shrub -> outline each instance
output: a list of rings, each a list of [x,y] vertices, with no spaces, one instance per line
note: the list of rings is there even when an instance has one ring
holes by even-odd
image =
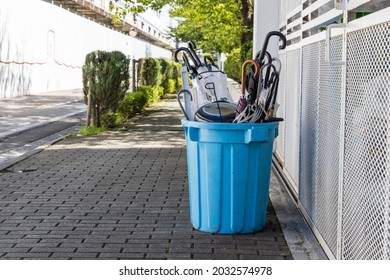
[[[170,81],[173,77],[173,70],[174,66],[172,62],[166,59],[160,59],[161,70],[161,74],[162,78],[161,81],[161,85],[166,93],[170,93],[169,90],[169,79]]]
[[[167,88],[166,93],[174,93],[178,91],[177,88],[177,79],[169,79],[168,84],[168,90]]]
[[[129,119],[135,115],[136,113],[140,113],[146,105],[148,100],[147,95],[143,92],[137,91],[139,92],[134,92],[126,94],[119,108],[119,111],[125,119]]]
[[[140,59],[138,65],[139,80],[139,84],[143,85],[156,86],[160,85],[161,83],[162,78],[161,71],[161,66],[159,60],[155,59],[156,58],[146,57],[148,58]]]
[[[161,86],[156,86],[158,87],[154,87],[153,89],[159,97],[159,99],[162,99],[164,97],[165,93],[164,88]]]
[[[241,52],[240,48],[236,48],[228,55],[226,60],[224,63],[224,70],[228,77],[238,82],[241,82],[241,69],[242,65],[241,56]]]
[[[174,91],[175,92],[179,91],[180,90],[182,86],[181,79],[181,65],[179,63],[175,63],[174,61],[173,66],[173,79],[177,80],[176,81],[176,87]]]
[[[182,78],[179,77],[176,82],[176,88],[175,92],[177,92],[182,89]]]
[[[139,89],[140,92],[144,93],[147,98],[147,101],[146,106],[149,106],[154,103],[157,102],[163,97],[164,93],[164,88],[160,86],[153,86],[155,87],[149,86],[140,86]]]
[[[250,59],[253,57],[252,51],[253,53],[253,41],[248,41],[241,46],[240,51],[240,57],[242,64],[245,60]]]
[[[123,116],[122,114],[118,112],[114,113],[115,112],[110,112],[103,115],[102,116],[102,127],[111,128],[112,128],[119,125],[123,123]]]
[[[129,59],[122,53],[118,51],[109,52],[101,51],[95,51],[87,54],[84,65],[82,69],[83,81],[84,102],[87,103],[89,91],[91,94],[91,104],[93,120],[93,124],[99,128],[101,124],[100,118],[102,114],[109,112],[114,112],[118,107],[125,94],[129,87]]]

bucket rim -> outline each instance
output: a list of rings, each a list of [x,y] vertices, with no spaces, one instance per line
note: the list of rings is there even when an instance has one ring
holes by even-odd
[[[227,130],[225,129],[234,130],[238,130],[256,128],[277,128],[279,124],[279,122],[257,123],[224,123],[204,122],[192,121],[184,119],[183,120],[182,118],[181,123],[183,127],[191,127],[207,129],[220,129]]]

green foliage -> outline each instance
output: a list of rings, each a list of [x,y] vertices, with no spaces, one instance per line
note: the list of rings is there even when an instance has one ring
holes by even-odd
[[[148,98],[146,94],[142,92],[133,92],[127,94],[121,103],[120,108],[119,106],[119,111],[125,119],[129,119],[135,115],[136,113],[140,113],[146,105],[148,101]]]
[[[234,48],[240,45],[241,35],[243,30],[241,14],[239,8],[238,1],[230,0],[190,0],[188,1],[176,1],[171,16],[179,17],[182,19],[179,23],[178,27],[171,29],[171,36],[176,38],[184,42],[191,40],[195,41],[198,48],[208,51],[215,51],[228,53]]]
[[[111,128],[122,124],[124,120],[129,119],[143,110],[145,106],[149,106],[158,101],[163,97],[165,93],[174,93],[180,85],[179,68],[179,64],[173,62],[165,59],[144,58],[139,60],[138,67],[138,77],[140,77],[140,82],[139,91],[126,94],[129,84],[129,61],[123,53],[116,51],[112,52],[96,51],[87,55],[82,71],[83,73],[83,90],[85,103],[87,103],[88,97],[88,93],[91,92],[91,98],[93,121],[93,125],[90,130],[83,129],[85,134],[94,134],[97,127],[104,126],[102,127]]]
[[[241,50],[240,48],[236,48],[228,55],[226,60],[224,63],[224,70],[228,77],[238,82],[241,82],[241,71],[242,65],[241,54]]]
[[[167,88],[166,93],[176,93],[178,91],[177,84],[177,79],[169,79],[168,82],[168,90]]]
[[[176,83],[174,91],[170,93],[175,93],[179,91],[182,87],[181,72],[181,65],[178,63],[173,62],[173,79],[175,79]]]
[[[91,94],[92,108],[94,108],[93,114],[94,118],[94,125],[100,127],[100,116],[105,113],[112,111],[113,112],[118,108],[119,104],[129,87],[129,59],[122,53],[118,51],[109,52],[101,51],[94,51],[86,55],[85,63],[82,70],[83,80],[83,90],[85,103],[87,103],[89,91]]]
[[[172,79],[173,75],[173,71],[174,65],[169,60],[165,59],[159,59],[159,60],[161,67],[161,74],[162,78],[161,81],[161,85],[166,93],[170,93],[169,88],[169,80]]]
[[[248,59],[251,59],[253,56],[252,51],[253,53],[253,41],[248,41],[241,46],[240,51],[240,56],[241,62],[243,62]]]
[[[80,129],[78,133],[85,136],[95,135],[107,131],[107,128],[103,127],[89,126],[85,126]]]
[[[157,86],[161,84],[162,77],[161,70],[161,66],[159,60],[151,57],[146,57],[148,58],[141,59],[139,60],[138,65],[139,80],[139,84],[144,85]]]
[[[145,95],[147,99],[146,106],[149,106],[154,103],[157,102],[163,97],[164,93],[164,88],[160,86],[153,86],[155,87],[149,86],[140,86],[138,90],[144,94]]]
[[[155,10],[161,9],[164,5],[169,3],[171,1],[167,0],[121,0],[121,4],[124,4],[124,8],[119,7],[112,4],[110,4],[110,10],[118,12],[124,15],[126,15],[128,11],[134,13],[140,13],[145,12],[148,8]],[[119,0],[115,0],[115,2],[119,2]]]
[[[120,0],[126,4],[124,8],[115,9],[118,14],[124,15],[128,12],[136,13],[145,11],[150,8],[156,10],[161,9],[164,5],[169,4],[171,16],[179,18],[179,23],[177,27],[170,29],[169,35],[176,41],[186,42],[192,40],[196,42],[199,48],[206,50],[229,53],[235,48],[243,44],[248,41],[252,40],[254,0],[151,0]]]
[[[140,84],[140,90],[143,91],[142,86],[148,86],[152,88],[158,89],[159,93],[148,93],[154,96],[150,102],[154,102],[160,98],[162,98],[165,93],[175,93],[177,89],[181,87],[180,78],[180,64],[174,62],[167,59],[156,59],[148,57],[148,58],[139,59],[137,69],[138,73],[138,84]],[[152,92],[151,88],[148,90]]]
[[[175,92],[180,91],[178,90],[182,89],[182,78],[178,78],[176,81],[176,88]]]
[[[112,128],[121,125],[123,122],[123,115],[118,112],[108,112],[110,113],[103,114],[102,117],[102,127],[108,128]]]

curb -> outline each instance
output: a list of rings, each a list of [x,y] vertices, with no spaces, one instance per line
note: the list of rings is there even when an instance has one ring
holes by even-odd
[[[65,138],[68,133],[76,131],[82,127],[79,125],[73,126],[43,138],[27,145],[25,145],[14,150],[9,151],[9,153],[17,153],[15,154],[21,153],[18,156],[7,159],[0,161],[0,172],[5,169],[41,151],[59,141]],[[24,152],[22,151],[27,148],[31,150]]]

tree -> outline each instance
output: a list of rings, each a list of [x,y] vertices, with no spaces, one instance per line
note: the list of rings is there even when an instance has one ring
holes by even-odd
[[[148,8],[151,8],[156,10],[168,3],[171,7],[171,16],[179,18],[179,26],[170,30],[170,36],[175,38],[176,40],[185,42],[189,40],[194,40],[198,47],[206,51],[229,52],[233,49],[248,42],[252,41],[253,33],[253,12],[254,0],[150,0],[125,0],[126,6],[124,7],[126,11],[135,12],[141,12]]]
[[[85,103],[89,103],[91,109],[91,113],[94,126],[100,127],[102,114],[109,112],[114,112],[118,107],[125,94],[129,87],[129,59],[122,53],[118,51],[107,52],[103,51],[95,51],[86,55],[85,63],[82,70],[83,78],[83,90]]]
[[[179,23],[178,27],[171,31],[182,41],[194,40],[199,48],[201,48],[205,51],[228,52],[232,49],[240,44],[240,37],[243,29],[237,7],[235,1],[217,0],[191,0],[175,7],[170,15],[183,18]]]

